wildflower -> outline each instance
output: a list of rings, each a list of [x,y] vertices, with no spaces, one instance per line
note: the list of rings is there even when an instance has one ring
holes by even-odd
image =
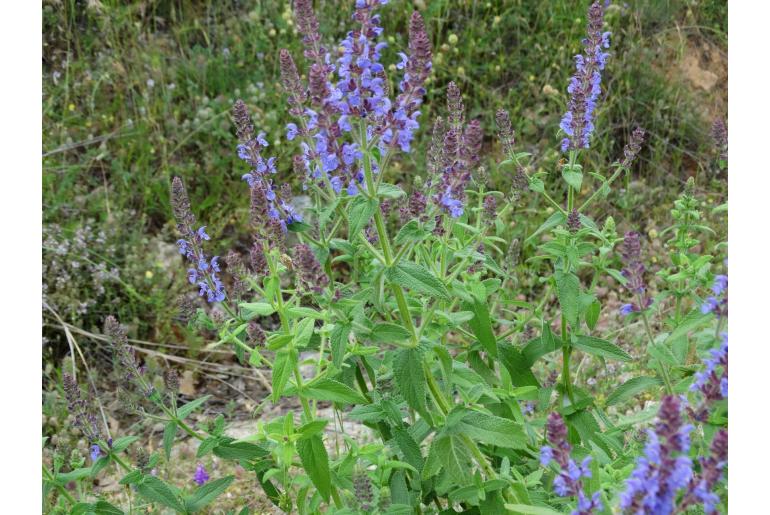
[[[484,199],[483,204],[484,210],[484,214],[488,222],[493,223],[497,216],[497,205],[496,198],[492,195],[487,195]]]
[[[714,279],[711,289],[714,295],[707,297],[701,306],[701,312],[704,314],[713,313],[718,317],[722,317],[727,316],[728,310],[728,297],[727,293],[728,287],[728,275],[717,275]]]
[[[479,120],[474,120],[464,127],[464,107],[460,91],[454,82],[450,82],[447,89],[447,104],[449,113],[448,126],[443,138],[443,146],[440,153],[441,159],[441,169],[439,191],[433,195],[434,202],[453,218],[461,217],[464,212],[465,189],[471,177],[471,171],[479,162],[479,155],[483,134]]]
[[[619,310],[620,314],[625,317],[632,313],[634,310],[634,304],[630,303],[625,303],[627,304],[623,304]]]
[[[180,383],[178,374],[175,369],[170,368],[165,370],[163,376],[164,384],[167,390],[172,393],[175,393],[179,391]]]
[[[600,3],[595,2],[588,9],[587,36],[583,41],[584,47],[583,54],[575,56],[576,74],[572,77],[567,91],[570,95],[567,111],[561,120],[560,127],[567,136],[563,139],[561,148],[563,152],[589,147],[591,134],[594,129],[593,116],[597,101],[601,92],[601,72],[604,68],[608,54],[602,49],[609,48],[610,32],[602,32],[604,17],[604,9]]]
[[[723,119],[715,119],[712,126],[712,135],[716,148],[719,153],[720,159],[727,161],[728,157],[728,134],[726,126]]]
[[[696,392],[697,391],[703,394],[707,402],[711,402],[727,398],[728,394],[728,337],[727,333],[722,333],[722,343],[718,348],[712,349],[708,352],[710,357],[704,360],[704,369],[694,374],[695,380],[690,387],[690,391]],[[717,371],[718,366],[723,369],[720,375]]]
[[[554,412],[549,415],[546,426],[546,435],[550,446],[542,447],[540,453],[540,462],[542,466],[547,466],[554,461],[560,471],[553,481],[554,491],[561,497],[573,496],[578,498],[577,510],[572,511],[572,515],[587,515],[603,510],[600,498],[601,492],[597,491],[590,498],[586,496],[582,482],[582,478],[590,478],[592,474],[590,469],[591,457],[587,456],[579,465],[571,457],[571,446],[567,439],[567,428],[561,416]]]
[[[689,483],[687,493],[679,507],[679,512],[684,512],[686,507],[697,504],[702,503],[706,514],[716,513],[716,506],[720,499],[713,489],[722,478],[723,471],[727,464],[728,456],[728,432],[721,428],[714,436],[710,449],[710,455],[699,459],[701,467],[700,473],[694,476]]]
[[[90,448],[90,457],[93,462],[97,461],[102,454],[101,447],[97,444],[93,444]]]
[[[99,428],[98,421],[91,406],[91,403],[82,398],[81,391],[79,386],[71,374],[63,373],[63,387],[68,405],[68,411],[74,418],[74,426],[80,430],[89,442],[95,442],[101,439],[101,432]]]
[[[577,209],[573,209],[569,214],[566,221],[568,229],[571,233],[575,233],[581,228],[582,224],[579,213]]]
[[[634,303],[625,305],[621,308],[621,314],[627,315],[634,311],[638,312],[649,307],[652,301],[646,294],[646,284],[644,280],[645,267],[641,261],[641,246],[639,233],[633,231],[625,233],[623,244],[621,248],[621,258],[625,265],[621,272],[626,281],[626,287],[636,298],[639,304]]]
[[[209,475],[202,464],[198,464],[195,471],[193,478],[194,482],[201,486],[211,479]]]
[[[111,342],[113,352],[119,363],[125,375],[126,382],[130,382],[138,379],[144,394],[148,395],[152,392],[151,387],[146,386],[140,379],[143,372],[137,361],[134,349],[128,343],[126,329],[115,317],[110,315],[105,319],[104,330]]]
[[[299,283],[297,287],[309,291],[311,290],[319,294],[329,281],[316,257],[308,245],[304,244],[299,244],[294,247],[294,261]]]
[[[358,503],[361,510],[365,512],[370,512],[374,506],[373,503],[373,494],[371,481],[365,472],[360,472],[355,474],[353,479],[355,499]]]
[[[624,158],[621,165],[626,168],[629,168],[637,156],[641,149],[641,146],[644,140],[645,134],[645,130],[637,126],[634,130],[629,141],[623,150]]]
[[[662,399],[655,430],[648,430],[648,441],[645,447],[644,455],[638,458],[636,467],[626,484],[626,489],[620,500],[620,508],[635,513],[653,513],[666,515],[674,512],[677,494],[683,488],[688,485],[692,477],[692,463],[687,455],[690,445],[689,434],[694,426],[682,424],[682,403],[677,396],[666,396]]]
[[[504,152],[509,156],[513,155],[513,150],[515,139],[515,134],[512,128],[510,118],[508,112],[503,109],[499,109],[496,113],[496,121],[498,129],[498,136],[503,147]]]
[[[174,177],[172,181],[171,203],[177,223],[177,227],[183,238],[177,241],[180,253],[186,257],[195,267],[188,269],[188,279],[190,283],[199,286],[199,296],[205,296],[210,303],[223,301],[225,297],[225,292],[223,284],[217,276],[219,269],[216,256],[209,261],[202,250],[202,242],[211,239],[205,231],[205,226],[194,229],[195,219],[191,212],[189,198],[183,183],[179,177]]]
[[[252,345],[261,346],[266,342],[266,335],[264,331],[261,327],[257,321],[251,320],[247,326],[246,331],[249,341]]]

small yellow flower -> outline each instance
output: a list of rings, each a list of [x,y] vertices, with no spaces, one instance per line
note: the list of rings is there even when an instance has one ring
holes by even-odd
[[[275,37],[276,35],[276,30],[273,28],[271,28],[268,33],[270,35],[268,36]]]
[[[494,68],[495,72],[500,72],[501,70],[501,66],[498,64],[497,66],[496,64]]]
[[[152,271],[151,270],[147,270],[145,273],[145,278],[149,280],[153,278],[154,275]]]
[[[501,19],[501,17],[499,16],[495,16],[493,19],[493,25],[498,25],[500,23]]]
[[[75,110],[76,108],[76,106],[72,103],[71,102],[68,106],[68,110],[71,112]]]
[[[648,236],[649,234],[650,239],[656,239],[658,236],[658,232],[657,230],[653,228],[648,231]]]
[[[458,40],[458,36],[455,34],[453,33],[448,36],[448,41],[450,45],[454,45],[457,44]]]
[[[394,72],[396,71],[396,65],[392,63],[388,66],[389,71]]]
[[[465,75],[465,71],[464,67],[461,66],[457,68],[457,74],[461,76],[463,76]]]

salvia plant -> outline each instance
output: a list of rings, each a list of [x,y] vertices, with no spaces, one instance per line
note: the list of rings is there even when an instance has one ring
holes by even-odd
[[[181,177],[171,182],[171,202],[189,282],[213,309],[199,311],[190,324],[217,330],[217,346],[229,346],[240,361],[270,376],[270,392],[255,411],[255,432],[239,439],[229,436],[224,416],[194,425],[189,415],[205,406],[208,396],[182,403],[177,373],[170,369],[159,382],[139,363],[119,321],[109,317],[104,327],[126,390],[136,394],[135,411],[164,427],[158,451],[147,456],[131,436],[110,435],[87,386],[66,375],[63,386],[71,413],[91,448],[87,462],[68,464],[61,455],[42,473],[55,509],[84,513],[120,513],[149,507],[189,514],[212,504],[235,480],[212,469],[210,455],[239,464],[258,485],[248,496],[264,497],[285,513],[667,513],[715,512],[727,509],[727,265],[705,252],[699,236],[709,233],[690,181],[672,211],[674,226],[657,236],[669,251],[669,262],[649,270],[649,238],[632,228],[621,234],[603,202],[643,149],[645,130],[633,129],[622,156],[602,170],[586,171],[581,163],[590,150],[601,108],[603,75],[612,62],[603,2],[588,7],[586,33],[567,89],[569,100],[560,123],[562,160],[553,172],[534,171],[515,137],[514,122],[506,111],[497,112],[497,132],[504,155],[495,160],[508,192],[489,190],[481,160],[483,126],[466,114],[458,85],[446,85],[446,115],[427,128],[420,111],[431,72],[431,41],[419,12],[410,17],[408,47],[399,53],[393,78],[381,59],[385,47],[380,20],[386,0],[356,0],[351,29],[335,47],[324,42],[310,0],[295,1],[294,20],[304,43],[303,57],[280,51],[280,71],[288,108],[287,139],[298,144],[290,175],[279,173],[279,165],[241,100],[232,107],[253,238],[248,255],[213,256],[217,240],[196,217]],[[119,507],[87,496],[82,486],[108,467],[120,472],[130,506]],[[514,239],[503,220],[515,219],[520,198],[540,196],[551,215],[532,233]],[[431,139],[424,174],[398,186],[392,166],[409,153],[421,127]],[[185,438],[199,441],[186,484],[172,485],[160,465],[174,459],[173,446]],[[587,358],[608,370],[629,367],[607,398],[595,396],[580,371]],[[518,262],[522,247],[541,274],[522,301]],[[625,334],[638,337],[634,349],[600,330],[602,312],[623,321]],[[598,287],[614,288],[623,305],[608,312],[597,292]],[[261,412],[268,403],[297,407],[269,420]],[[618,409],[643,396],[654,401],[625,416]],[[365,426],[367,437],[348,436],[344,420]],[[295,206],[295,183],[312,201],[309,207]],[[243,498],[243,514],[253,499]],[[719,153],[726,161],[726,140]]]

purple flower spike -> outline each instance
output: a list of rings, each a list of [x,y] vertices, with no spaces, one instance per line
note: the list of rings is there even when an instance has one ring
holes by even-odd
[[[551,445],[542,447],[540,454],[540,461],[543,466],[548,466],[551,462],[555,463],[559,471],[553,482],[554,493],[562,497],[573,496],[577,498],[578,509],[573,511],[572,515],[588,515],[601,511],[603,507],[600,499],[601,493],[597,491],[590,498],[586,496],[582,479],[591,477],[590,465],[592,457],[588,456],[578,465],[571,456],[572,447],[567,440],[568,430],[561,416],[554,412],[549,415],[546,427],[546,433],[548,441]]]
[[[570,95],[568,110],[561,120],[560,127],[567,136],[562,142],[562,151],[575,150],[589,147],[591,134],[594,129],[594,113],[601,91],[601,72],[604,68],[609,54],[603,50],[609,47],[610,32],[602,32],[604,17],[604,9],[600,3],[594,2],[588,10],[587,37],[583,40],[584,50],[583,54],[575,56],[576,74],[572,77],[567,90]]]

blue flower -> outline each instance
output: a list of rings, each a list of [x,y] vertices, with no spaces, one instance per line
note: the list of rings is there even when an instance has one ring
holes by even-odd
[[[548,466],[553,459],[553,449],[549,446],[543,446],[540,450],[540,462],[542,466]]]
[[[289,141],[293,140],[299,133],[297,125],[293,123],[290,123],[286,125],[286,127],[287,131],[286,136]]]
[[[634,310],[634,304],[630,303],[629,303],[622,305],[620,309],[619,310],[620,314],[625,317],[626,316],[630,315]]]
[[[96,444],[93,444],[90,448],[90,457],[93,462],[97,461],[100,457],[102,453],[101,452],[100,446]]]

